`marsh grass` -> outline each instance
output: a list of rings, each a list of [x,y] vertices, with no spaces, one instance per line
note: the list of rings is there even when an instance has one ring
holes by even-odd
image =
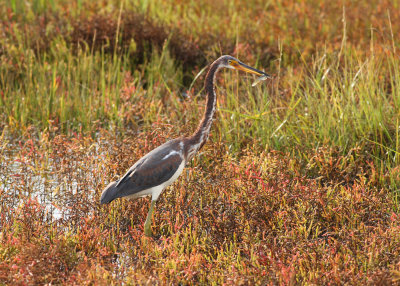
[[[323,284],[398,283],[400,278],[399,202],[400,80],[398,49],[398,3],[389,1],[372,1],[353,4],[278,1],[273,5],[258,0],[239,4],[234,1],[173,1],[174,7],[166,1],[140,1],[134,4],[123,1],[93,2],[13,1],[0,4],[2,34],[0,40],[0,115],[2,131],[0,143],[0,213],[0,284],[43,284],[178,283],[199,284]],[[231,53],[247,63],[275,75],[273,79],[251,88],[254,77],[231,71],[222,71],[217,80],[218,109],[209,142],[172,187],[164,193],[157,204],[153,226],[155,238],[144,238],[142,229],[149,202],[146,198],[132,202],[119,200],[104,208],[97,203],[102,189],[109,181],[117,178],[142,155],[169,139],[193,132],[202,114],[205,102],[202,87],[206,63],[225,53]]]
[[[133,202],[119,200],[108,206],[100,206],[97,202],[103,185],[120,174],[139,157],[161,142],[174,131],[171,125],[158,123],[153,125],[154,131],[127,135],[117,140],[109,131],[102,130],[96,140],[78,134],[72,137],[44,134],[41,139],[22,140],[13,150],[18,165],[11,167],[7,163],[10,159],[4,156],[9,145],[2,146],[0,161],[2,167],[1,234],[1,249],[0,277],[4,283],[90,283],[176,283],[184,281],[195,284],[248,283],[253,284],[310,282],[324,284],[332,281],[353,283],[379,281],[388,283],[397,279],[399,250],[399,221],[395,203],[384,188],[376,187],[369,176],[375,165],[355,159],[363,156],[361,149],[354,150],[346,157],[331,148],[320,148],[314,153],[304,155],[311,159],[308,165],[286,153],[272,150],[254,155],[252,148],[245,149],[239,159],[228,154],[228,145],[212,140],[197,158],[187,167],[179,181],[162,196],[157,204],[153,226],[155,237],[150,239],[143,236],[143,225],[149,202],[147,198]],[[320,178],[308,178],[303,172],[320,174]],[[43,197],[43,191],[52,197]],[[39,175],[43,180],[33,179]]]

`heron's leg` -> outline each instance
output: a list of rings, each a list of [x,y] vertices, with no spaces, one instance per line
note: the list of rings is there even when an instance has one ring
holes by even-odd
[[[157,201],[153,200],[152,199],[151,204],[147,217],[147,218],[144,225],[144,232],[146,236],[152,236],[151,225],[152,219],[152,215],[154,208],[155,202]]]

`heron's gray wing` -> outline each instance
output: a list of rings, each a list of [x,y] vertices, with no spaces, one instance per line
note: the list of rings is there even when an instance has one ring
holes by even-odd
[[[139,192],[162,184],[170,179],[178,169],[183,160],[183,159],[179,153],[173,150],[169,150],[166,152],[163,150],[144,157],[133,166],[117,184],[114,196],[117,198],[132,195]]]

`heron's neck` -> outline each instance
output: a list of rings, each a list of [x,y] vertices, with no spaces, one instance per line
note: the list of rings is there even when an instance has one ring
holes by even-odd
[[[208,137],[212,123],[216,107],[216,96],[215,92],[214,87],[215,76],[218,71],[219,67],[219,62],[215,61],[210,67],[205,80],[205,89],[207,93],[207,99],[206,106],[203,117],[196,130],[188,139],[188,143],[187,160],[189,161],[194,155],[198,150],[200,150],[205,143]]]

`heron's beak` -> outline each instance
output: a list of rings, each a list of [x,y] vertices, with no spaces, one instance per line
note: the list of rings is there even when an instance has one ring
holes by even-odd
[[[272,77],[268,74],[264,72],[251,67],[241,62],[236,62],[236,61],[231,63],[231,66],[238,70],[244,71],[250,73],[255,74],[259,76],[264,76],[268,78],[270,78]]]

